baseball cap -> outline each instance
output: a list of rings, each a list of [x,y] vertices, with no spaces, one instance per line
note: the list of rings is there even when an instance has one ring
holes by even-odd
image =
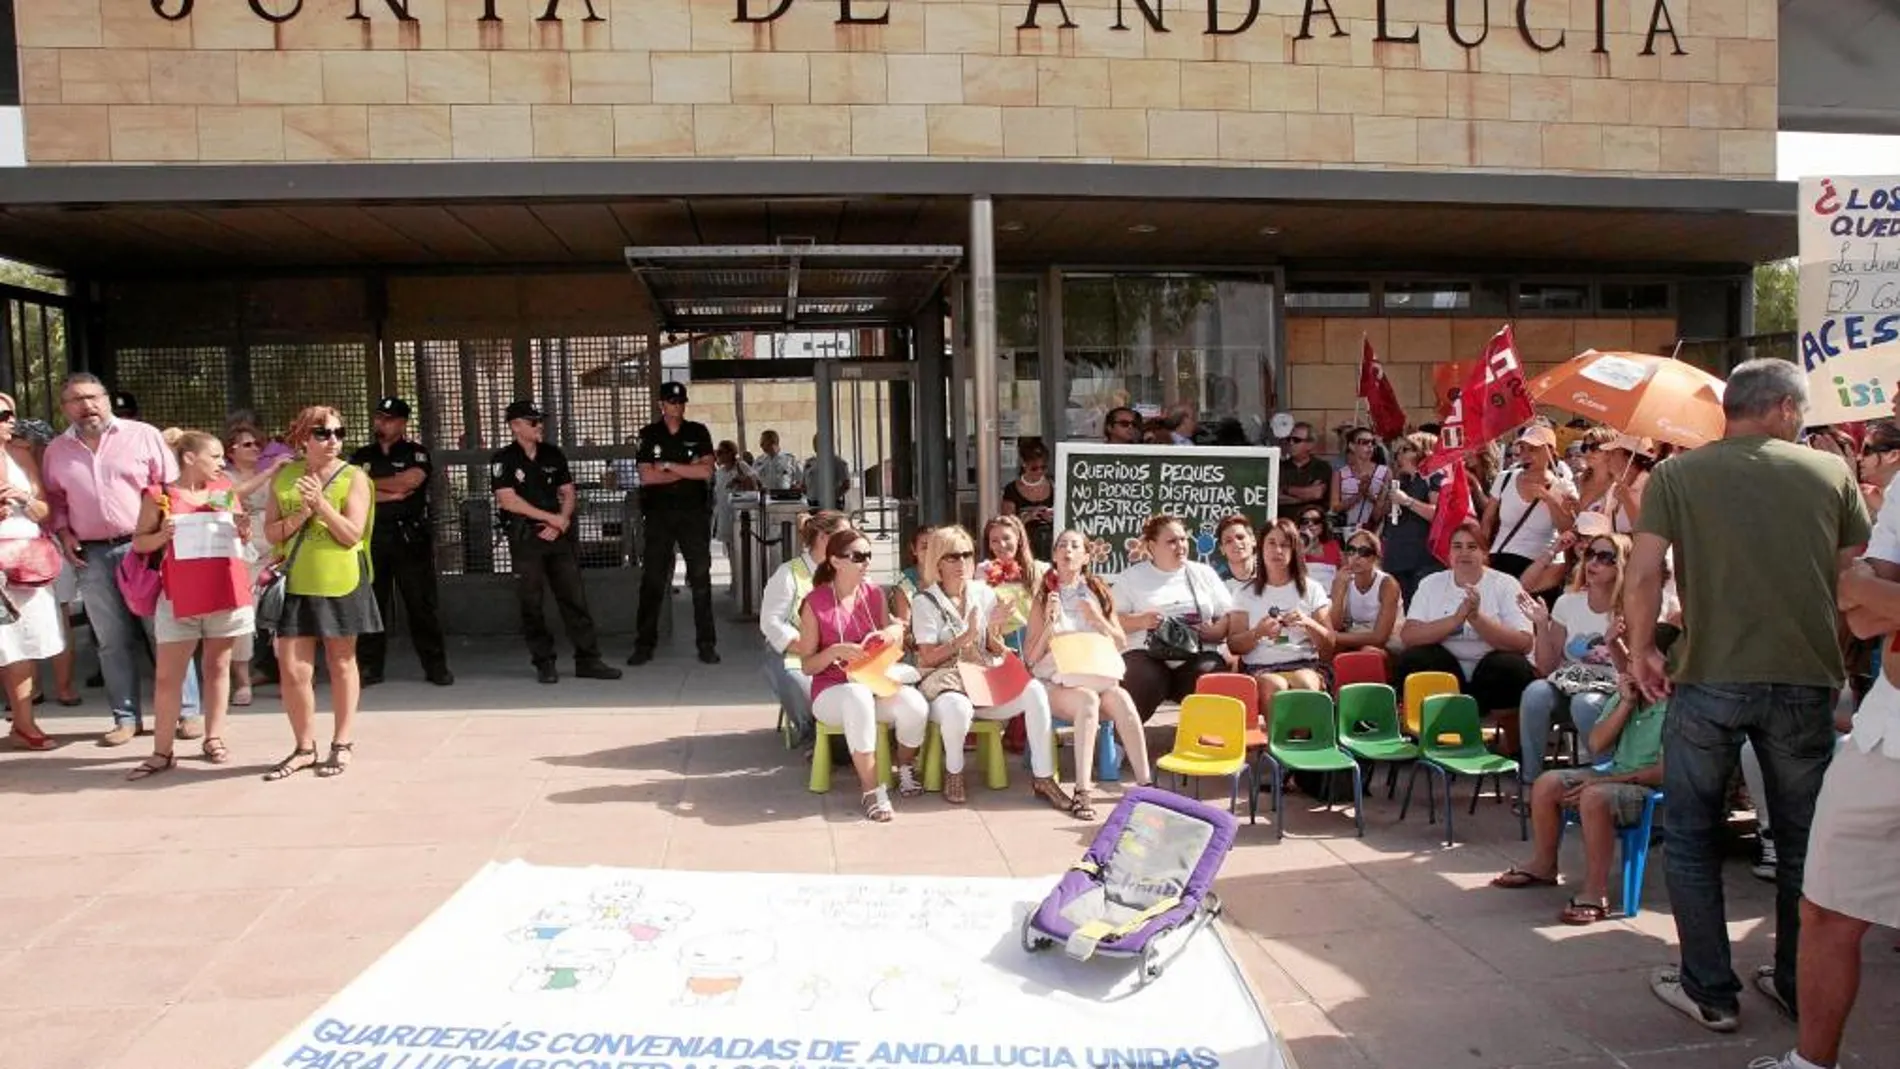
[[[1537,445],[1555,451],[1557,444],[1556,436],[1553,430],[1548,426],[1540,424],[1532,424],[1524,429],[1518,437],[1517,441],[1533,445]]]
[[[659,400],[664,403],[686,403],[688,399],[687,391],[684,383],[674,382],[667,382],[661,385],[659,392]]]
[[[1603,448],[1611,450],[1623,450],[1639,456],[1653,457],[1655,453],[1655,445],[1652,439],[1639,437],[1624,433],[1617,436],[1604,444]]]
[[[398,397],[390,396],[381,399],[377,404],[375,410],[375,414],[405,420],[411,417],[411,407],[406,401]]]
[[[506,409],[505,420],[512,421],[517,419],[540,420],[544,418],[543,414],[533,401],[522,399],[510,403]]]
[[[135,395],[126,391],[113,391],[110,396],[111,409],[115,416],[134,418],[139,415],[139,406]]]
[[[1613,525],[1609,518],[1598,512],[1582,512],[1577,514],[1574,526],[1577,535],[1583,538],[1593,538],[1613,534]]]

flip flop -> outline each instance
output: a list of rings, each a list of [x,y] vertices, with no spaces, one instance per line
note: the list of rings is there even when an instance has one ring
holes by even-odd
[[[1604,921],[1609,915],[1607,902],[1584,902],[1571,898],[1561,913],[1559,918],[1563,924],[1574,926],[1585,926]]]
[[[1489,882],[1492,887],[1507,889],[1520,889],[1530,887],[1544,887],[1555,886],[1559,883],[1556,876],[1541,876],[1513,867]]]

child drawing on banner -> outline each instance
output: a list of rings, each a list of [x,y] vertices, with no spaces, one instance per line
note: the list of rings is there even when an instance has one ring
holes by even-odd
[[[968,998],[961,980],[947,976],[928,975],[896,966],[885,971],[869,991],[868,998],[871,1009],[876,1012],[900,1012],[951,1015],[959,1012]]]
[[[796,986],[793,993],[792,1003],[799,1012],[814,1012],[832,994],[833,985],[829,978],[821,974],[813,973],[804,977]]]
[[[635,908],[644,896],[644,886],[630,881],[619,881],[597,888],[589,898],[596,908],[596,916],[601,922],[611,923]]]
[[[687,1007],[726,1006],[734,1002],[747,976],[754,970],[772,961],[777,948],[771,937],[763,932],[741,930],[699,936],[687,942],[678,955],[687,976],[675,1005]]]
[[[510,938],[518,942],[546,942],[557,938],[570,928],[587,923],[595,917],[595,907],[589,904],[574,902],[563,902],[545,907],[536,913],[526,925],[509,933]]]
[[[632,941],[623,930],[601,926],[571,927],[545,943],[541,958],[527,966],[513,984],[514,991],[595,991],[604,986],[613,975],[616,963],[627,951]]]
[[[641,904],[617,919],[632,939],[633,950],[644,951],[652,950],[657,942],[693,916],[693,907],[682,902],[663,900]]]

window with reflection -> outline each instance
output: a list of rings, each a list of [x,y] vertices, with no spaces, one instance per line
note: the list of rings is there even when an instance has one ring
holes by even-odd
[[[1060,433],[1069,440],[1102,440],[1105,415],[1115,407],[1132,407],[1144,418],[1144,437],[1163,442],[1180,432],[1200,444],[1261,442],[1275,389],[1274,327],[1276,310],[1272,283],[1259,278],[1169,274],[1165,275],[1065,275],[1063,282],[1063,362],[1067,390]]]

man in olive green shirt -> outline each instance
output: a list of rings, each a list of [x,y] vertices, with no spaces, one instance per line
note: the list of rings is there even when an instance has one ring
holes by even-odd
[[[1802,869],[1815,802],[1834,747],[1832,705],[1846,675],[1837,638],[1837,579],[1872,528],[1855,476],[1838,457],[1796,445],[1808,409],[1805,375],[1790,362],[1768,359],[1747,362],[1730,374],[1724,398],[1727,428],[1723,439],[1665,461],[1650,475],[1626,578],[1625,615],[1632,673],[1648,698],[1670,697],[1665,734],[1666,880],[1681,945],[1681,965],[1657,970],[1650,985],[1659,998],[1708,1029],[1725,1032],[1738,1028],[1741,984],[1732,969],[1722,881],[1720,833],[1728,814],[1728,789],[1743,741],[1750,741],[1763,764],[1778,856],[1776,964],[1757,969],[1754,985],[1786,1014],[1794,1015]],[[1665,552],[1673,549],[1684,630],[1667,667],[1655,644]]]

